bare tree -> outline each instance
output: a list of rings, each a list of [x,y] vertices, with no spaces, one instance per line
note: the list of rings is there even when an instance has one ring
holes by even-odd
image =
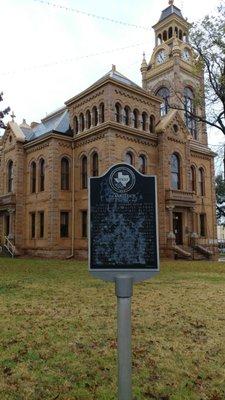
[[[10,111],[10,107],[7,107],[7,108],[1,111],[0,112],[0,128],[5,129],[6,127],[3,121],[3,120],[6,114],[7,115]],[[0,95],[0,102],[3,101],[3,92],[1,92]]]
[[[196,75],[204,77],[201,84],[196,88],[195,97],[191,107],[187,96],[176,88],[173,89],[179,101],[169,105],[170,107],[184,111],[187,121],[190,117],[190,121],[201,122],[218,129],[225,135],[225,4],[223,0],[217,10],[217,14],[212,16],[207,15],[200,21],[192,26],[190,33],[190,41],[195,53],[195,57],[193,71]],[[203,112],[199,113],[200,108]]]

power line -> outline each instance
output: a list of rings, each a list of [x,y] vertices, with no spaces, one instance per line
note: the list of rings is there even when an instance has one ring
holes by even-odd
[[[26,72],[38,69],[44,68],[48,68],[56,65],[60,65],[65,63],[69,63],[87,58],[89,58],[103,55],[126,50],[132,48],[138,47],[147,45],[145,44],[147,43],[137,43],[139,44],[135,44],[118,48],[107,50],[100,52],[84,55],[78,57],[51,62],[49,63],[36,65],[23,68],[17,70],[4,72],[2,74],[0,71],[0,76],[13,75],[17,73]]]
[[[68,7],[50,2],[46,0],[33,0],[33,1],[46,5],[56,8],[68,11],[69,12],[76,12],[74,13],[85,15],[92,18],[98,19],[112,23],[113,23],[134,28],[139,29],[150,31],[150,29],[149,27],[133,24],[122,21],[116,20],[108,17],[102,16],[97,15],[89,12],[87,12],[70,7]]]

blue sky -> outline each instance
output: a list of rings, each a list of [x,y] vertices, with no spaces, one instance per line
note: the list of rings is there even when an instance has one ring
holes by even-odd
[[[62,106],[66,100],[82,91],[110,70],[112,64],[116,64],[118,70],[140,85],[141,83],[140,66],[144,50],[148,60],[154,45],[154,33],[151,26],[158,21],[161,11],[168,6],[168,0],[141,0],[137,2],[125,0],[104,1],[100,0],[45,0],[53,4],[69,7],[98,15],[133,24],[149,27],[149,30],[139,29],[106,21],[47,5],[37,0],[0,0],[1,6],[1,39],[0,76],[0,88],[4,93],[4,106],[10,105],[16,115],[16,120],[19,124],[25,117],[27,122],[38,121],[48,113]],[[218,0],[210,0],[210,2],[198,2],[194,0],[175,0],[175,5],[182,9],[183,15],[191,22],[196,20],[213,11],[218,3]],[[89,56],[97,53],[105,53],[97,56]],[[130,47],[122,50],[118,50],[126,47]]]

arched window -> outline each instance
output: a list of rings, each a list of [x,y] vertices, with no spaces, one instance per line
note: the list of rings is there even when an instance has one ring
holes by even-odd
[[[81,132],[84,131],[85,127],[84,118],[84,116],[82,112],[79,117],[80,129]]]
[[[150,119],[149,129],[151,133],[155,133],[155,118],[153,114],[152,116],[151,114]]]
[[[99,174],[99,169],[98,156],[97,152],[94,152],[92,156],[92,176],[98,176]]]
[[[182,40],[183,40],[183,34],[182,30],[179,30],[179,39]]]
[[[86,115],[86,125],[87,129],[90,129],[91,127],[91,115],[90,110],[87,110]]]
[[[173,34],[173,31],[172,27],[169,27],[168,33],[168,37],[169,39],[172,38]]]
[[[203,168],[199,168],[199,194],[200,196],[204,196],[205,194],[205,176]]]
[[[138,161],[138,165],[139,163],[138,168],[139,172],[143,174],[146,174],[147,166],[146,158],[145,155],[140,155]]]
[[[165,87],[161,87],[156,93],[156,95],[162,97],[164,101],[163,102],[160,107],[160,112],[161,116],[165,116],[168,113],[169,109],[169,103],[170,93],[169,89]]]
[[[121,110],[122,108],[120,104],[118,103],[116,103],[115,106],[115,116],[116,122],[120,123],[121,121]]]
[[[133,112],[133,126],[134,128],[138,128],[138,119],[139,113],[137,109],[136,108]]]
[[[31,175],[31,193],[35,193],[36,191],[36,163],[33,161],[31,164],[31,171],[30,169]]]
[[[129,124],[130,126],[130,109],[127,105],[124,109],[124,124],[128,126]]]
[[[75,134],[77,134],[79,130],[78,127],[78,119],[76,115],[74,118],[74,130]]]
[[[142,123],[142,128],[145,132],[147,129],[147,119],[148,117],[146,112],[143,112],[142,114],[142,118],[141,125]]]
[[[167,33],[166,29],[163,33],[163,40],[164,42],[167,41]]]
[[[130,165],[133,165],[134,161],[134,158],[132,153],[131,152],[127,152],[125,158],[125,162]]]
[[[11,159],[8,163],[8,184],[7,186],[8,192],[13,192],[13,183],[14,173],[13,166],[13,162]]]
[[[96,106],[94,106],[92,110],[93,121],[93,125],[96,126],[97,126],[98,122],[98,111]]]
[[[42,157],[39,161],[39,189],[40,191],[44,191],[45,187],[45,162],[43,158]]]
[[[159,34],[157,40],[157,45],[163,44],[162,43],[162,36],[163,35]]]
[[[68,158],[64,157],[61,160],[61,190],[69,190],[70,182],[70,173],[69,168],[70,164]]]
[[[196,192],[196,168],[193,166],[191,166],[190,176],[190,180],[191,186],[190,184],[191,188],[191,191]]]
[[[187,86],[184,90],[184,94],[185,112],[185,117],[186,125],[194,139],[197,139],[197,132],[196,121],[193,115],[194,113],[195,115],[194,97],[194,94],[192,90],[188,87]]]
[[[87,157],[85,156],[83,156],[81,160],[81,179],[82,189],[86,189],[87,187]]]
[[[101,103],[99,107],[100,117],[100,122],[103,123],[104,123],[105,119],[104,112],[105,114],[105,110],[104,103]]]
[[[171,183],[172,189],[177,189],[178,191],[181,187],[180,176],[180,160],[177,154],[174,153],[171,157]]]

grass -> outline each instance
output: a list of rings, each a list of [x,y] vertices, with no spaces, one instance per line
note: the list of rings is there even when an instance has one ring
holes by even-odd
[[[0,361],[0,400],[115,400],[117,396],[116,311],[116,300],[113,284],[94,279],[88,274],[86,264],[81,262],[64,261],[29,260],[0,258],[0,312],[1,316],[0,337],[1,354]],[[135,285],[132,306],[133,387],[134,399],[141,400],[225,400],[225,263],[195,262],[162,262],[160,274],[150,281]]]

